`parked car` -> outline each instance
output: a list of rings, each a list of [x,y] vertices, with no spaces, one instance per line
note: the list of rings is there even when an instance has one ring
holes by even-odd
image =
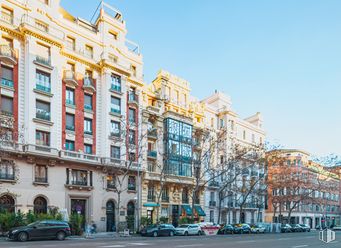
[[[256,234],[261,233],[265,233],[266,228],[265,227],[265,226],[258,224],[254,225],[252,225],[251,228],[251,232],[254,233],[258,233]]]
[[[241,234],[246,233],[251,233],[251,229],[250,225],[246,224],[236,224],[232,227],[234,227],[234,231],[232,232]]]
[[[303,227],[302,229],[301,225],[297,224],[292,224],[291,227],[292,232],[303,232]]]
[[[281,232],[284,233],[292,232],[292,227],[288,224],[282,224],[281,227]]]
[[[331,229],[334,231],[341,231],[341,226],[335,226]]]
[[[182,235],[186,236],[191,235],[200,235],[202,234],[201,227],[197,224],[183,224],[175,228],[175,234],[178,235]]]
[[[234,232],[234,227],[232,225],[228,224],[226,225],[221,227],[219,231],[220,234],[233,234]]]
[[[173,225],[169,224],[162,224],[160,225],[152,225],[142,229],[141,231],[141,235],[144,236],[149,236],[153,237],[162,236],[175,236],[173,235],[177,232],[176,231]]]
[[[71,235],[71,230],[69,224],[63,221],[51,220],[43,220],[41,221],[34,222],[26,226],[18,227],[11,229],[8,233],[8,238],[12,240],[17,240],[23,242],[28,240],[51,239],[64,240],[66,237]]]
[[[304,232],[310,232],[311,229],[309,225],[307,224],[299,224],[302,228]]]

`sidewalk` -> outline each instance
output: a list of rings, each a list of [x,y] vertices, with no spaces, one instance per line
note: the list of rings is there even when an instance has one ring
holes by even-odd
[[[86,234],[84,234],[81,236],[71,236],[67,238],[69,239],[123,239],[140,237],[141,236],[137,234],[133,234],[128,236],[124,236],[123,233],[109,232],[99,232],[97,233],[88,235],[87,237]]]

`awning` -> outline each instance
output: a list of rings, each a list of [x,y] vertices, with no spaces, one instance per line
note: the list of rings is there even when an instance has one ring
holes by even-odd
[[[205,212],[204,211],[201,207],[200,205],[194,205],[194,207],[196,211],[199,216],[206,216]]]
[[[157,203],[156,203],[150,202],[152,203],[144,203],[143,206],[146,207],[157,207],[161,206]]]
[[[190,206],[188,205],[183,205],[181,206],[185,212],[187,216],[191,216],[192,214],[192,210]]]

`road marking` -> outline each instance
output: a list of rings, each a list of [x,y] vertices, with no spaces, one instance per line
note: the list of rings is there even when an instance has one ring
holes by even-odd
[[[108,248],[114,248],[127,247],[124,245],[109,245],[107,246],[101,246],[99,247]]]
[[[300,245],[296,246],[291,247],[293,248],[297,248],[306,247],[309,245]]]
[[[277,240],[288,240],[292,238],[290,238],[280,238]]]
[[[257,241],[254,240],[247,240],[243,241],[237,241],[237,243],[252,243]]]
[[[142,246],[149,246],[152,244],[148,243],[128,243],[128,245]]]
[[[189,244],[187,245],[182,245],[174,246],[178,248],[185,247],[195,247],[204,246],[201,244]]]

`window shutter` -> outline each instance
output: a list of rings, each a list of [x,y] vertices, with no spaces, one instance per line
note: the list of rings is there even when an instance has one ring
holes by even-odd
[[[68,186],[69,182],[69,168],[67,168],[66,171],[66,179],[67,177],[66,183]]]

